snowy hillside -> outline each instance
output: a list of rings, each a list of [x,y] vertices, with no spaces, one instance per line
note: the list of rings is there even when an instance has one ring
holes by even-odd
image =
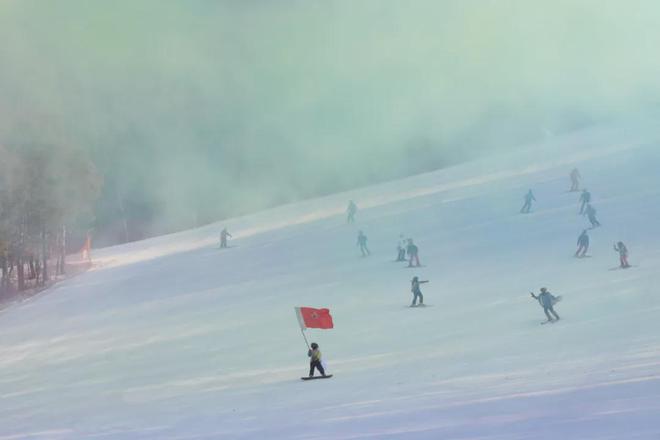
[[[640,127],[595,128],[552,139],[506,157],[491,158],[424,175],[282,207],[198,229],[94,252],[97,268],[0,313],[0,440],[92,438],[217,439],[528,439],[660,439],[660,180],[660,127]],[[309,330],[307,335],[321,346],[332,380],[302,382],[308,368],[307,351],[294,314],[293,306],[329,307],[334,317],[334,330]],[[578,193],[568,193],[568,173],[576,166],[581,172],[603,227],[591,231],[591,258],[574,259],[576,237],[589,223],[578,213]],[[544,286],[564,299],[555,307],[562,319],[554,325],[540,325],[544,312],[528,293]],[[413,270],[394,262],[398,234],[416,239],[423,268]],[[414,274],[431,282],[422,286],[427,308],[410,308],[410,280]],[[618,239],[627,243],[633,268],[615,271],[619,258],[611,248]],[[518,214],[526,191],[532,188],[538,200],[530,215]],[[367,234],[372,255],[363,259],[355,243],[358,229]],[[346,225],[344,211],[350,198],[359,205],[356,224]],[[219,232],[225,225],[233,235],[229,249],[217,250]]]

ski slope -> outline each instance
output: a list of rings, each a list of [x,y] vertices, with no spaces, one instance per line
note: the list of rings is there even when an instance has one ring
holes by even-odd
[[[406,179],[285,206],[193,230],[94,252],[97,268],[0,313],[0,440],[29,439],[596,439],[660,439],[660,235],[660,127],[621,125],[588,129],[553,138],[520,151]],[[307,331],[309,339],[319,343],[332,380],[305,382],[298,379],[307,372],[306,347],[294,315],[293,306],[330,307],[336,329]],[[591,232],[591,258],[574,259],[576,239],[588,220],[578,215],[578,193],[567,193],[570,169],[579,167],[603,227]],[[558,324],[540,326],[544,312],[528,293],[544,286],[564,300],[555,307],[562,319]],[[415,239],[424,267],[414,270],[393,262],[400,233]],[[431,282],[422,286],[427,307],[410,309],[410,280],[415,274]],[[619,258],[612,249],[614,240],[623,240],[630,250],[631,270],[614,270]],[[360,208],[355,225],[346,225],[344,212],[348,199],[354,199]],[[367,234],[372,255],[363,259],[355,243],[358,229]],[[518,213],[529,187],[538,200],[529,216]],[[225,225],[234,236],[229,249],[217,250],[219,232]]]

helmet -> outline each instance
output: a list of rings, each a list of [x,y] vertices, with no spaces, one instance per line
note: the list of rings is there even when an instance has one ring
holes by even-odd
[[[543,287],[539,290],[542,292],[546,292],[547,290],[547,288],[545,287]]]
[[[314,349],[318,349],[318,347],[319,347],[317,343],[313,342],[311,345],[311,348]]]
[[[413,281],[418,281],[418,276],[414,276],[412,280]]]

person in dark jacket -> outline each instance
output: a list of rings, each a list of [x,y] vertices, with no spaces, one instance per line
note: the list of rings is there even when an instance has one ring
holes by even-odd
[[[232,236],[227,230],[226,228],[223,228],[220,235],[220,248],[227,248],[227,238],[229,237],[231,238]]]
[[[592,226],[592,228],[595,228],[601,226],[600,222],[597,220],[596,215],[596,210],[591,204],[587,204],[587,206],[585,212]]]
[[[310,349],[308,351],[308,356],[310,359],[310,363],[309,378],[314,376],[315,369],[317,369],[322,376],[326,376],[324,369],[321,362],[321,353],[319,347],[317,343],[313,342]]]
[[[358,233],[357,244],[360,248],[362,255],[362,256],[366,256],[370,255],[370,252],[367,246],[367,236],[360,230]]]
[[[559,320],[560,318],[553,308],[554,305],[557,301],[557,297],[554,296],[544,287],[540,289],[540,293],[537,297],[533,292],[530,292],[531,296],[536,299],[543,308],[545,314],[547,318],[547,322],[552,322],[555,320]]]
[[[408,239],[408,244],[406,250],[409,257],[409,263],[408,267],[413,267],[413,259],[415,262],[417,267],[420,267],[420,263],[418,255],[418,247],[414,244],[412,239]]]
[[[575,257],[580,258],[585,257],[589,247],[590,241],[587,230],[583,230],[583,231],[578,238],[577,242],[578,248],[575,254]]]
[[[525,194],[524,199],[525,202],[523,206],[520,211],[522,213],[529,213],[530,211],[532,206],[532,202],[536,200],[531,189]]]
[[[584,214],[585,212],[586,206],[590,203],[591,199],[591,193],[586,189],[584,189],[580,196],[579,203],[580,201],[580,209],[579,214]]]
[[[628,250],[624,243],[620,241],[614,245],[614,250],[619,253],[620,261],[620,268],[628,268],[631,266],[628,262]]]
[[[430,282],[428,280],[420,281],[416,275],[411,281],[411,291],[413,294],[413,300],[411,306],[412,307],[416,306],[418,297],[419,299],[419,305],[423,307],[423,296],[420,288],[420,284],[426,283]]]

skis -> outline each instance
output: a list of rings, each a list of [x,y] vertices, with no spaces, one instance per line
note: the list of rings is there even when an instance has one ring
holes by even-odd
[[[307,381],[307,380],[326,379],[333,377],[332,373],[328,375],[324,376],[301,377],[301,380]]]
[[[548,320],[542,322],[539,324],[543,325],[548,324],[553,324],[557,322],[559,320],[546,321]]]

